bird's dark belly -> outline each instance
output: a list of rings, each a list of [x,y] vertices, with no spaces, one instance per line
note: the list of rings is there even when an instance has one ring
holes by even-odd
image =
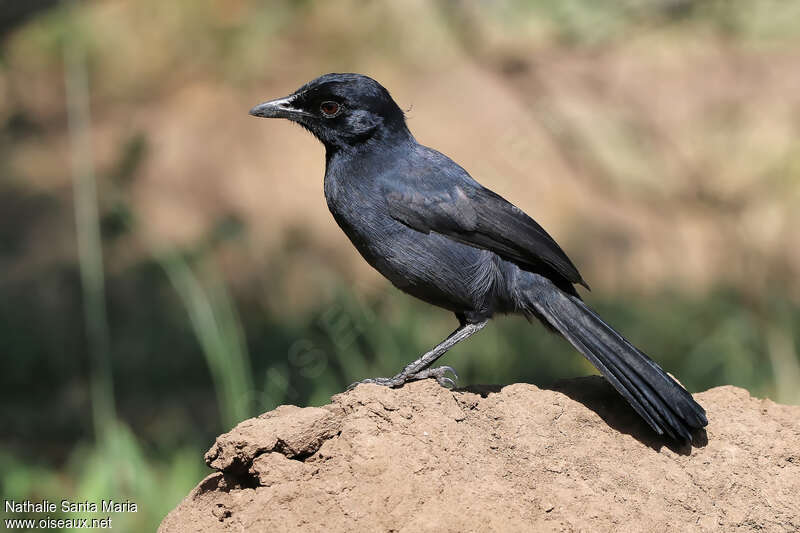
[[[491,267],[492,254],[454,241],[435,233],[425,234],[412,229],[386,215],[374,212],[343,213],[332,211],[335,219],[367,262],[401,290],[422,300],[457,313],[469,315],[490,313],[492,303],[487,300],[488,288],[493,281],[485,278],[496,274]]]

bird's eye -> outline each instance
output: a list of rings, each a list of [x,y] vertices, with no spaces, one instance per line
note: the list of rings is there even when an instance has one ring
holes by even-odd
[[[323,114],[327,117],[333,117],[337,115],[340,111],[341,107],[337,102],[331,101],[326,101],[321,104],[320,109]]]

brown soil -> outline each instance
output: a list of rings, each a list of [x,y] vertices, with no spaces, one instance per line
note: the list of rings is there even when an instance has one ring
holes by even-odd
[[[658,440],[602,378],[593,377],[565,381],[546,391],[527,384],[449,391],[428,380],[393,390],[367,384],[332,398],[332,403],[321,408],[285,406],[240,424],[219,438],[206,455],[206,463],[219,471],[205,478],[163,522],[159,532],[218,531],[684,531],[800,531],[800,408],[753,398],[744,390],[726,385],[695,396],[708,411],[708,431],[696,434],[694,448],[673,446]]]

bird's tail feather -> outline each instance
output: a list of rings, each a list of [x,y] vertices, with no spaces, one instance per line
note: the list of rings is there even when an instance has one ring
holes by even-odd
[[[693,430],[707,426],[705,411],[688,392],[653,361],[624,338],[578,298],[567,294],[550,284],[524,291],[523,306],[530,312],[544,319],[563,336],[592,363],[658,434],[666,434],[676,440],[691,442]]]

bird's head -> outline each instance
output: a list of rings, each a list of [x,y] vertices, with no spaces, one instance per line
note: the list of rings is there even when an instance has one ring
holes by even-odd
[[[394,135],[408,135],[403,112],[394,101],[387,90],[372,78],[358,74],[339,74],[334,73],[324,75],[309,82],[288,96],[268,101],[253,107],[249,113],[254,116],[268,118],[285,118],[297,123],[310,131],[329,149],[345,148],[359,145],[371,139],[379,139]]]

